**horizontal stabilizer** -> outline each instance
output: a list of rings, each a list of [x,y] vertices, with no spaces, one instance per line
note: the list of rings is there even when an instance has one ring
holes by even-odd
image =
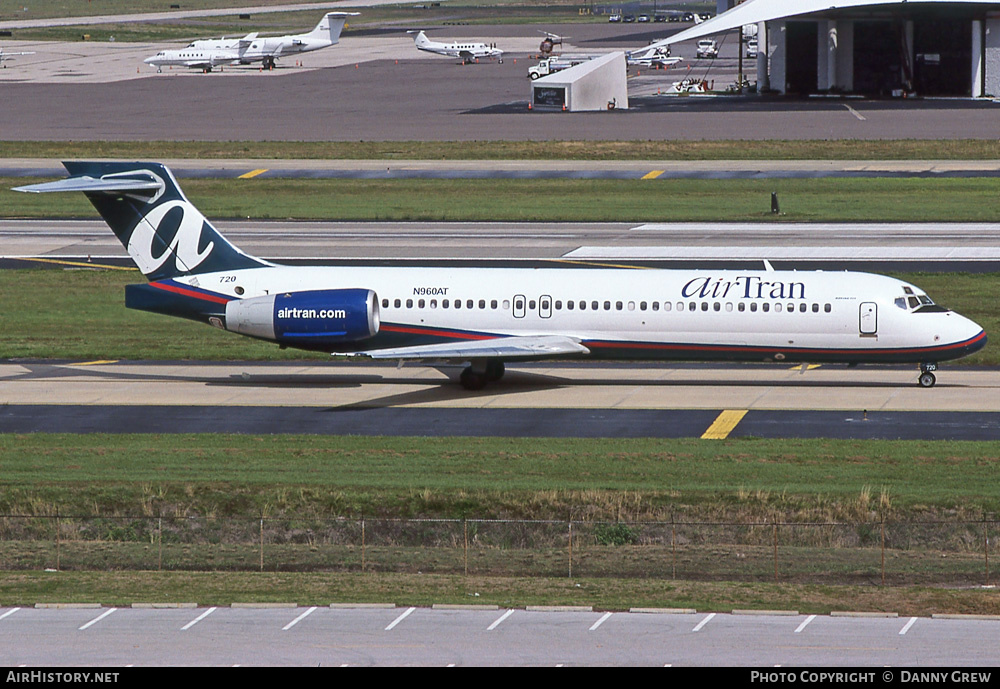
[[[542,336],[523,336],[501,337],[474,341],[414,346],[356,352],[354,356],[365,356],[374,359],[405,360],[426,360],[500,358],[505,359],[543,357],[578,354],[582,355],[589,354],[590,350],[575,339],[567,336],[546,335]]]
[[[155,191],[163,188],[163,183],[152,179],[116,178],[96,178],[84,175],[51,182],[30,185],[12,188],[16,191],[35,193],[60,192],[113,192],[117,193],[129,191]]]

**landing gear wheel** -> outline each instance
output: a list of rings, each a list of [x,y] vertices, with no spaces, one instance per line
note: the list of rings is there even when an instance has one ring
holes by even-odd
[[[491,360],[486,363],[485,374],[489,381],[496,381],[501,379],[505,373],[504,361]]]
[[[934,386],[936,382],[936,378],[934,374],[930,371],[922,372],[918,380],[920,386],[924,388],[930,388]]]
[[[460,377],[461,384],[466,390],[475,391],[483,389],[489,381],[487,373],[475,371],[471,367],[464,369]]]

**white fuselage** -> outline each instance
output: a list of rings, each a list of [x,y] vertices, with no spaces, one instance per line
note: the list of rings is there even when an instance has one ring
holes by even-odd
[[[497,48],[482,42],[460,42],[446,43],[430,41],[421,30],[415,38],[415,45],[419,50],[447,56],[459,57],[466,61],[482,58],[502,58],[503,51]]]
[[[563,335],[581,341],[596,356],[613,358],[820,361],[895,361],[932,362],[960,357],[983,346],[984,330],[971,320],[933,304],[919,288],[892,278],[868,273],[838,272],[603,269],[599,268],[301,267],[274,267],[197,275],[197,286],[233,298],[324,289],[368,288],[377,294],[381,329],[373,339],[351,344],[350,350],[517,335]]]

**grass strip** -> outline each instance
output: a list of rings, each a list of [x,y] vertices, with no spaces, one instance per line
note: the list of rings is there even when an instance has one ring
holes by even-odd
[[[322,518],[359,515],[388,518],[564,519],[641,521],[783,519],[796,522],[871,520],[873,514],[895,519],[981,519],[1000,510],[1000,483],[996,482],[997,443],[962,441],[886,441],[734,439],[722,441],[638,439],[401,438],[305,435],[261,436],[208,434],[0,434],[0,514],[49,515],[267,517]]]
[[[303,142],[289,141],[213,141],[0,141],[0,158],[55,158],[195,159],[358,159],[405,160],[689,160],[1000,160],[1000,140],[961,139],[957,140],[838,140],[687,141],[667,140],[604,141],[346,141]]]
[[[468,577],[455,575],[355,573],[51,572],[0,572],[0,606],[31,605],[37,602],[99,602],[105,605],[124,606],[134,602],[196,602],[200,605],[227,605],[234,602],[277,602],[324,606],[330,603],[394,603],[399,606],[474,603],[513,607],[532,605],[591,605],[597,610],[627,610],[634,607],[692,608],[702,612],[729,612],[734,609],[795,609],[804,614],[827,614],[833,611],[895,612],[902,616],[927,616],[937,613],[1000,614],[1000,599],[992,591],[935,587],[893,587],[806,585],[764,583],[692,582],[651,579]]]
[[[701,221],[706,222],[1000,222],[1000,205],[988,201],[1000,195],[1000,178],[946,179],[846,179],[842,178],[745,180],[621,180],[533,179],[454,180],[272,179],[257,177],[248,180],[188,179],[181,181],[186,194],[208,218],[289,219],[372,221],[657,222]],[[0,178],[0,217],[53,218],[97,217],[83,194],[22,194],[10,191],[11,187],[29,184],[38,180],[19,178]],[[782,215],[771,214],[771,192],[778,193]]]

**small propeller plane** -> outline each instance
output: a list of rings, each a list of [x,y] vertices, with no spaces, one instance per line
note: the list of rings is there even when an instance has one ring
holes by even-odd
[[[429,40],[423,30],[415,32],[415,46],[420,50],[448,56],[462,58],[464,64],[476,62],[479,58],[490,59],[498,58],[498,64],[503,62],[503,51],[495,46],[480,42],[456,42],[448,44]]]

